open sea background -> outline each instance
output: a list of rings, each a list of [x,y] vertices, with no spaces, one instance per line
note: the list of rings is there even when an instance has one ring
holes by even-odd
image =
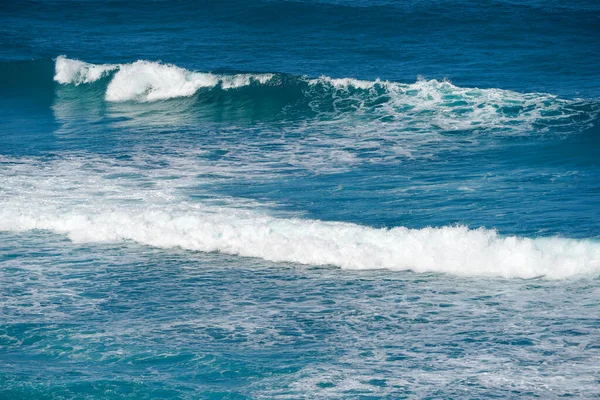
[[[0,3],[0,399],[319,398],[600,398],[600,3],[591,0],[395,1],[90,1],[25,1]]]

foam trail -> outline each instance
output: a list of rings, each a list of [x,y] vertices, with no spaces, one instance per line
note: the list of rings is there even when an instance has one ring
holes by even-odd
[[[196,159],[166,157],[163,161],[170,167],[148,168],[158,160],[147,161],[144,157],[118,163],[111,159],[82,156],[48,162],[38,159],[0,157],[0,171],[3,177],[0,189],[0,231],[19,232],[43,230],[66,235],[75,242],[116,242],[124,240],[161,248],[179,247],[184,249],[256,257],[275,262],[290,262],[313,265],[332,265],[347,269],[371,269],[412,270],[418,272],[439,272],[465,276],[491,276],[529,278],[541,276],[557,279],[583,274],[598,274],[600,270],[600,241],[591,239],[580,240],[555,237],[534,239],[513,236],[505,237],[490,229],[473,230],[461,226],[415,229],[401,227],[382,229],[341,222],[330,222],[292,217],[288,214],[272,214],[273,207],[241,199],[217,197],[211,202],[211,192],[202,193],[202,203],[191,201],[181,188],[210,186],[214,166],[199,164]]]
[[[210,186],[211,178],[214,168],[186,158],[165,158],[168,168],[148,168],[157,160],[135,159],[128,162],[83,156],[44,162],[38,159],[0,157],[1,186],[0,191],[0,231],[20,232],[43,230],[66,235],[75,242],[116,242],[125,240],[162,248],[180,247],[184,249],[256,257],[275,262],[290,262],[313,265],[332,265],[347,269],[371,269],[412,270],[418,272],[439,272],[467,276],[493,276],[527,278],[542,276],[557,279],[583,274],[596,274],[600,272],[600,242],[596,240],[578,240],[555,237],[535,239],[500,235],[495,230],[483,229],[472,230],[462,226],[416,229],[404,228],[380,229],[348,223],[304,219],[283,214],[273,215],[271,206],[236,199],[218,197],[211,203],[211,192],[203,193],[204,200],[200,203],[191,201],[181,188]]]

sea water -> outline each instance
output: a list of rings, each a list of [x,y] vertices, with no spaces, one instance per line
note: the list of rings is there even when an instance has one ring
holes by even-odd
[[[540,398],[600,396],[600,7],[593,1],[365,1],[116,1],[108,3],[48,0],[0,4],[0,399],[59,398]]]

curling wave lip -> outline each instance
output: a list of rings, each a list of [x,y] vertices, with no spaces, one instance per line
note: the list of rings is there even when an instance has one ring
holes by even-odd
[[[54,80],[62,84],[73,84],[77,85],[95,82],[106,76],[111,72],[116,72],[107,88],[106,95],[106,101],[125,101],[129,100],[152,101],[191,96],[199,89],[219,86],[224,89],[232,89],[250,85],[254,81],[264,84],[272,78],[273,74],[248,74],[220,75],[209,73],[192,72],[173,65],[141,60],[130,64],[108,64],[98,65],[70,59],[60,55],[56,60]]]

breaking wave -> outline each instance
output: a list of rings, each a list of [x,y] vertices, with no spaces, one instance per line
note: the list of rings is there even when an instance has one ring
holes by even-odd
[[[332,119],[350,115],[413,131],[428,130],[445,131],[499,129],[505,132],[520,132],[534,127],[539,130],[548,127],[558,130],[566,126],[570,132],[588,128],[597,117],[600,107],[595,101],[561,99],[554,95],[541,93],[521,93],[499,89],[462,88],[445,81],[420,79],[411,84],[382,80],[368,81],[349,78],[333,78],[325,76],[312,78],[273,73],[257,74],[220,74],[192,71],[170,64],[140,60],[129,64],[93,64],[60,56],[56,59],[54,80],[62,85],[104,85],[104,100],[110,102],[150,102],[195,96],[202,90],[229,90],[247,88],[254,94],[238,103],[241,108],[250,103],[260,104],[259,98],[266,96],[280,97],[280,110],[289,113],[305,111],[310,114]],[[264,92],[269,88],[278,90]]]
[[[342,222],[331,222],[275,213],[271,207],[233,198],[218,198],[218,203],[191,201],[180,189],[187,184],[197,185],[200,171],[183,164],[178,169],[164,168],[148,171],[144,166],[116,165],[114,160],[97,160],[85,157],[41,163],[35,159],[5,159],[0,165],[4,179],[0,197],[0,231],[17,232],[43,230],[66,235],[74,242],[116,242],[124,240],[161,248],[181,248],[195,251],[223,253],[258,258],[276,262],[288,262],[312,265],[331,265],[346,269],[381,269],[447,273],[465,276],[494,276],[512,278],[542,277],[557,279],[600,272],[600,242],[594,239],[534,238],[501,235],[492,229],[472,229],[462,226],[429,227],[420,229],[410,229],[405,227],[377,228]],[[184,174],[175,179],[172,174]]]
[[[179,247],[184,249],[262,258],[269,261],[319,265],[331,265],[347,269],[381,269],[447,273],[466,276],[491,276],[529,278],[535,277],[564,278],[575,275],[597,273],[600,269],[600,242],[558,238],[533,239],[511,236],[502,238],[496,231],[484,229],[471,230],[463,226],[416,229],[401,227],[389,229],[378,229],[346,223],[299,219],[284,219],[230,211],[174,211],[152,207],[141,210],[119,210],[88,212],[71,210],[44,212],[29,208],[4,208],[0,213],[0,229],[6,231],[46,230],[67,235],[73,242],[112,242],[127,240],[161,248]]]
[[[56,60],[54,80],[62,84],[73,84],[77,85],[93,83],[105,77],[111,72],[116,72],[107,87],[105,97],[107,101],[126,101],[130,100],[147,101],[152,101],[191,96],[201,88],[212,88],[219,86],[223,89],[232,89],[250,85],[252,83],[265,84],[273,78],[273,74],[246,74],[220,75],[209,73],[192,72],[173,65],[140,60],[130,64],[106,64],[98,65],[70,59],[60,55]]]

